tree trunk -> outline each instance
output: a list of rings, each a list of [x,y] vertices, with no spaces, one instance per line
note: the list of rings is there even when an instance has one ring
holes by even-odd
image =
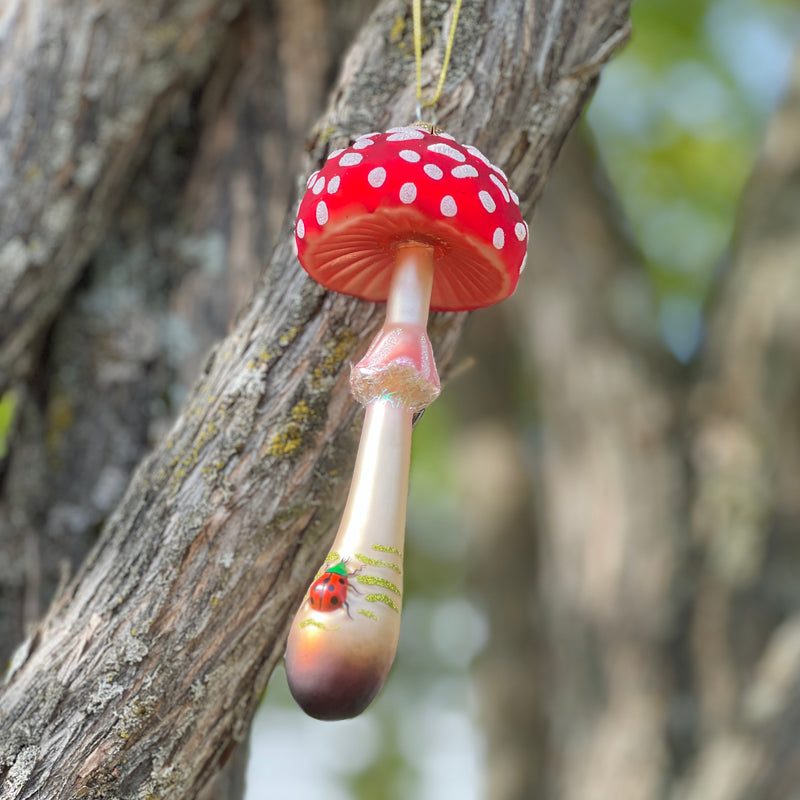
[[[689,649],[697,701],[697,755],[679,798],[690,800],[779,800],[795,795],[800,777],[797,724],[800,713],[800,555],[797,533],[800,528],[800,416],[800,256],[800,58],[795,59],[791,91],[768,131],[763,151],[744,197],[736,246],[710,316],[708,343],[699,377],[691,397],[691,461],[695,481],[691,508],[692,544],[699,569],[692,600]]]
[[[364,347],[379,323],[380,310],[359,301],[328,294],[306,279],[292,252],[290,227],[286,223],[265,275],[229,336],[210,352],[174,426],[141,463],[91,554],[19,651],[0,697],[0,799],[131,796],[195,797],[246,734],[257,699],[282,652],[286,624],[327,547],[346,492],[359,416],[347,393],[346,366]],[[16,35],[14,55],[0,70],[17,103],[4,121],[11,135],[0,137],[0,163],[10,164],[2,197],[14,196],[18,207],[3,210],[0,261],[15,266],[3,283],[0,364],[4,383],[32,369],[38,342],[88,255],[99,243],[139,154],[147,149],[171,93],[203,72],[222,41],[236,3],[173,4],[157,13],[133,12],[108,0],[104,11],[75,15],[62,3],[46,20],[32,17],[37,7],[19,4],[5,22]],[[472,141],[508,171],[528,213],[538,197],[561,144],[593,87],[599,68],[626,34],[627,3],[537,3],[506,0],[486,9],[463,10],[439,122],[463,140]],[[356,133],[408,122],[413,116],[410,16],[403,2],[383,2],[365,25],[347,60],[331,105],[310,141],[310,169]],[[249,167],[244,164],[230,181],[228,247],[222,260],[231,270],[265,241],[233,229],[258,193],[248,187]],[[439,359],[446,367],[461,326],[461,315],[436,315],[430,329]],[[24,130],[14,112],[45,102],[34,89],[46,85],[58,100],[43,129]],[[426,82],[438,71],[441,48],[429,47],[423,60]],[[224,99],[207,93],[210,116]],[[198,171],[196,190],[209,178]],[[47,42],[50,59],[37,58]],[[426,21],[438,32],[441,18]]]
[[[463,488],[472,538],[473,587],[490,616],[491,638],[473,673],[490,742],[486,796],[492,800],[626,798],[659,798],[668,769],[670,647],[673,628],[673,585],[685,491],[680,448],[674,436],[680,408],[667,360],[648,325],[653,318],[646,275],[639,267],[636,253],[614,227],[607,191],[598,186],[591,155],[581,137],[572,136],[535,215],[525,283],[496,314],[500,319],[476,318],[469,339],[472,353],[481,341],[495,336],[490,348],[510,352],[529,392],[516,407],[520,375],[502,377],[497,366],[475,381],[491,387],[506,386],[504,405],[485,399],[497,418],[485,418],[466,436],[469,452],[482,452],[483,489],[471,484]]]
[[[543,424],[540,480],[537,493],[542,529],[541,601],[545,610],[549,659],[551,743],[559,768],[551,777],[554,797],[575,800],[613,796],[621,800],[659,797],[668,753],[666,701],[669,679],[667,654],[675,611],[671,601],[683,511],[684,477],[675,432],[680,407],[664,361],[650,347],[648,332],[619,317],[614,295],[622,291],[645,293],[644,277],[633,254],[605,220],[602,193],[580,178],[592,172],[585,151],[573,147],[538,223],[544,233],[535,247],[535,292],[529,292],[525,316],[518,319],[540,388],[539,401]],[[573,180],[585,188],[579,194],[570,190]],[[554,237],[546,231],[571,231],[571,235]]]
[[[12,0],[1,23],[4,46],[0,52],[0,82],[5,97],[0,109],[0,283],[0,392],[36,364],[38,340],[49,325],[110,222],[116,197],[127,188],[134,166],[145,153],[154,132],[168,112],[172,98],[202,77],[217,52],[226,30],[242,3],[232,0],[175,0],[156,11],[150,6],[104,0],[90,4],[61,0],[44,7],[24,0]]]
[[[491,621],[491,638],[474,671],[489,742],[487,796],[490,800],[629,798],[640,800],[783,800],[795,796],[800,777],[796,730],[800,712],[800,599],[798,550],[800,451],[800,347],[799,275],[800,185],[800,64],[796,61],[792,91],[767,133],[764,149],[742,203],[738,236],[709,315],[709,334],[695,367],[682,369],[665,355],[653,326],[653,300],[639,256],[619,229],[619,212],[598,180],[588,145],[575,137],[566,146],[536,213],[525,282],[498,313],[506,323],[482,314],[471,324],[470,353],[494,335],[491,348],[521,351],[535,403],[535,437],[507,429],[525,411],[508,403],[511,385],[485,401],[499,418],[482,420],[456,454],[461,464],[479,456],[493,480],[464,484],[473,544],[473,586]],[[473,381],[495,389],[505,384],[494,369]]]

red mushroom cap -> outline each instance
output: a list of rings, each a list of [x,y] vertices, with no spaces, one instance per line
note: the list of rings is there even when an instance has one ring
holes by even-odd
[[[398,246],[411,241],[433,245],[435,262],[431,309],[437,311],[469,310],[493,304],[508,297],[515,289],[526,257],[528,230],[520,211],[516,195],[509,189],[506,176],[473,146],[459,144],[448,134],[433,134],[421,127],[412,126],[363,135],[348,149],[332,152],[323,168],[310,176],[298,213],[295,232],[299,260],[311,277],[331,290],[375,302],[386,301]]]

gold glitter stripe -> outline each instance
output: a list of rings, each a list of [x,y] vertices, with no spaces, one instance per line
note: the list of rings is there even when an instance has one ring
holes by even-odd
[[[398,556],[402,559],[403,557],[403,552],[397,548],[390,546],[383,545],[379,544],[372,544],[372,549],[376,551],[390,553],[394,554]]]
[[[399,613],[399,607],[393,599],[384,593],[373,593],[366,596],[365,600],[369,602],[381,602],[383,603],[396,612]]]
[[[358,583],[376,586],[380,586],[397,595],[401,595],[401,592],[399,588],[389,580],[379,577],[367,575],[358,575],[356,579]]]
[[[361,553],[357,553],[356,558],[364,564],[374,567],[383,568],[389,568],[399,575],[402,575],[402,571],[401,567],[394,563],[380,559],[373,558]]]

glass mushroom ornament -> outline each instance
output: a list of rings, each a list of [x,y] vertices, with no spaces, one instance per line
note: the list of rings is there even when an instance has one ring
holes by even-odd
[[[369,705],[384,683],[397,649],[402,603],[403,554],[413,414],[434,401],[441,389],[427,330],[428,311],[466,311],[494,304],[513,293],[526,257],[528,230],[505,174],[474,147],[460,144],[447,134],[430,132],[421,125],[362,135],[349,149],[332,152],[323,168],[310,176],[299,210],[295,229],[298,258],[311,277],[328,289],[386,305],[386,321],[363,358],[351,370],[351,388],[356,399],[367,407],[350,493],[332,549],[291,624],[286,653],[286,672],[292,695],[307,714],[320,719],[343,719],[358,715]]]

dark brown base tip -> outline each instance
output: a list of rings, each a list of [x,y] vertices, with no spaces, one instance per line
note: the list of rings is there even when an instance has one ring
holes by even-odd
[[[384,684],[388,670],[335,660],[323,660],[317,663],[296,663],[287,652],[286,663],[286,674],[292,696],[305,713],[314,718],[327,721],[350,719],[359,715],[369,706]]]

